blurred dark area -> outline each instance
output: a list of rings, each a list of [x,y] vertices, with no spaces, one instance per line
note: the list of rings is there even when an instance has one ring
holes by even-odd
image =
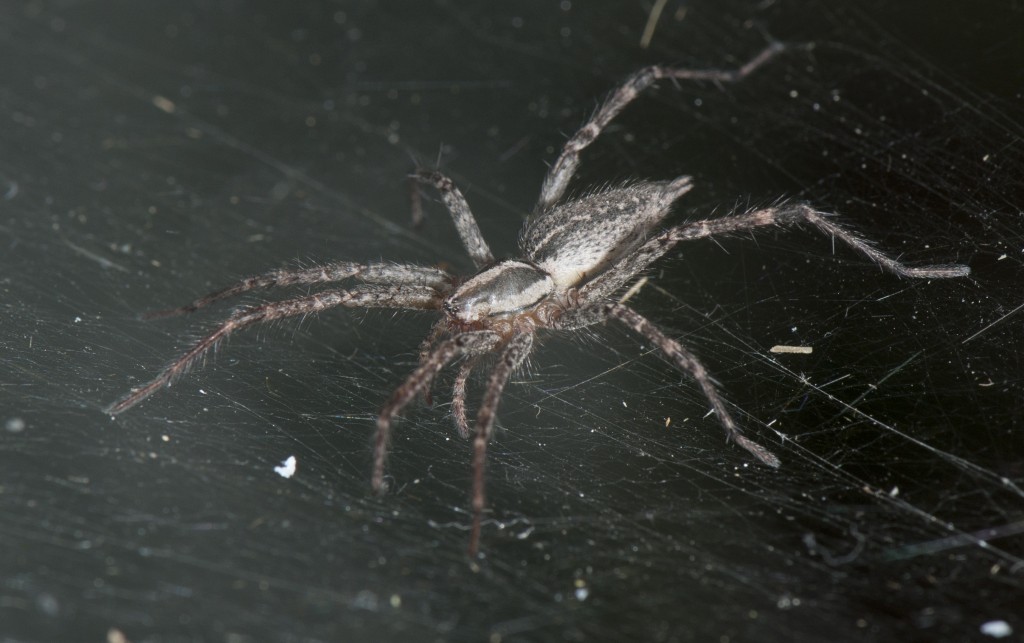
[[[1024,593],[1024,12],[1020,4],[803,0],[606,3],[341,2],[56,0],[7,3],[0,13],[0,281],[0,641],[192,641],[977,641],[1021,638]],[[965,263],[974,271],[966,280],[900,280],[810,228],[778,228],[684,245],[653,269],[630,303],[703,359],[747,433],[783,458],[780,470],[769,470],[726,441],[699,388],[637,338],[614,326],[568,336],[549,333],[506,391],[487,469],[488,503],[480,559],[467,559],[471,445],[456,435],[449,410],[451,371],[437,379],[431,405],[412,405],[397,425],[384,496],[370,494],[371,438],[381,404],[413,368],[433,314],[341,310],[241,332],[180,382],[113,420],[101,409],[150,378],[239,304],[291,296],[302,289],[263,292],[186,317],[144,321],[139,314],[179,305],[242,276],[335,259],[409,261],[473,272],[437,195],[423,191],[424,222],[413,226],[409,172],[439,166],[459,183],[496,255],[515,255],[517,235],[561,146],[620,80],[647,64],[728,69],[744,62],[773,39],[797,46],[737,85],[661,82],[627,109],[585,153],[572,193],[635,179],[695,178],[671,222],[730,214],[782,200],[811,202],[908,264]],[[298,466],[289,479],[274,470],[292,455]],[[474,405],[483,385],[469,383]]]

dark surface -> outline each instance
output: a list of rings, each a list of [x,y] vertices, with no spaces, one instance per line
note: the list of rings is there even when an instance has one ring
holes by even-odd
[[[473,2],[173,2],[8,2],[0,12],[0,183],[0,360],[0,641],[340,640],[983,640],[982,624],[1003,619],[1021,636],[1024,598],[1024,353],[1022,96],[1024,57],[1021,8],[942,2],[667,2],[648,49],[639,46],[649,7],[542,3],[499,9]],[[786,197],[814,202],[910,263],[963,261],[975,269],[971,279],[928,283],[896,279],[810,230],[775,230],[686,246],[659,267],[632,303],[703,357],[747,432],[782,457],[779,472],[760,467],[723,437],[697,388],[623,330],[598,328],[581,338],[548,337],[507,391],[487,471],[490,513],[477,566],[466,560],[469,448],[450,427],[445,377],[436,385],[434,408],[417,406],[399,423],[389,470],[393,492],[378,499],[367,493],[374,414],[410,369],[432,315],[343,312],[243,333],[179,384],[111,422],[100,409],[152,375],[230,308],[145,323],[136,314],[178,304],[240,276],[297,261],[386,258],[470,268],[443,210],[428,192],[426,223],[413,230],[405,175],[419,162],[445,168],[463,187],[496,254],[508,254],[556,149],[621,77],[648,63],[727,67],[761,49],[766,35],[817,47],[788,55],[737,87],[664,83],[631,107],[586,155],[575,189],[628,179],[694,175],[698,187],[682,201],[676,220],[728,213]],[[812,346],[811,355],[772,354],[775,344]],[[273,470],[291,454],[299,465],[291,480]]]

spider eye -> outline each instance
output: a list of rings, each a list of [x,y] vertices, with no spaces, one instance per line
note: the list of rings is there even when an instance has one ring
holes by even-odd
[[[453,301],[453,298],[448,298],[443,303],[443,308],[444,312],[453,317],[459,317],[461,307]]]

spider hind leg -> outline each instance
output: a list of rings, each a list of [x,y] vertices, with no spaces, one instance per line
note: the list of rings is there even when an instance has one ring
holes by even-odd
[[[681,370],[687,373],[695,380],[714,411],[729,440],[740,446],[764,464],[773,468],[779,468],[782,462],[768,449],[744,436],[725,405],[706,369],[696,356],[677,341],[667,336],[650,321],[626,305],[619,303],[603,303],[574,311],[574,313],[563,318],[560,327],[567,330],[577,329],[609,320],[615,320],[652,343]]]
[[[536,211],[543,211],[561,200],[579,165],[581,152],[592,144],[614,118],[658,79],[671,79],[675,81],[710,81],[721,84],[741,81],[784,51],[786,47],[780,42],[771,42],[759,53],[742,65],[733,69],[688,69],[657,65],[644,68],[636,72],[620,84],[590,118],[565,144],[558,158],[551,166],[544,180]]]

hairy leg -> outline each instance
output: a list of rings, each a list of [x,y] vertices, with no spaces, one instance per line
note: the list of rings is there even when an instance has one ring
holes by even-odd
[[[501,337],[493,331],[473,331],[460,334],[439,343],[422,359],[420,364],[393,393],[382,409],[377,420],[377,428],[374,444],[374,459],[371,483],[373,491],[379,493],[385,490],[384,477],[384,466],[390,438],[392,421],[403,408],[419,393],[430,384],[435,376],[444,366],[463,355],[476,355],[489,351],[499,343]]]
[[[472,499],[473,521],[468,555],[475,556],[478,550],[482,514],[486,503],[484,474],[487,446],[491,437],[497,409],[505,386],[512,373],[518,368],[529,355],[533,344],[533,332],[526,332],[513,336],[506,345],[498,362],[491,372],[486,391],[477,418],[476,433],[473,444],[473,476]]]
[[[468,439],[472,432],[467,419],[466,410],[466,392],[467,382],[472,370],[476,364],[477,358],[469,358],[461,365],[453,385],[453,393],[451,410],[454,422],[459,435],[464,439]]]
[[[242,308],[234,313],[215,330],[203,338],[184,354],[169,365],[154,379],[105,409],[108,414],[116,415],[141,402],[163,387],[169,385],[224,339],[242,328],[283,318],[315,314],[334,307],[368,307],[410,309],[438,309],[443,298],[433,288],[422,286],[363,286],[347,290],[331,290],[293,299]]]
[[[432,327],[431,331],[427,336],[420,344],[418,352],[418,365],[424,364],[429,357],[440,338],[448,334],[448,326],[445,319],[443,318]],[[433,405],[433,399],[431,390],[432,386],[433,376],[431,375],[422,387],[422,395],[424,403],[429,407]]]
[[[433,185],[440,193],[442,200],[452,217],[461,240],[471,258],[478,269],[494,263],[495,259],[481,233],[477,223],[464,196],[451,179],[438,171],[429,171],[423,170],[411,175],[417,180],[426,184]]]
[[[541,211],[555,204],[561,199],[577,169],[581,151],[591,144],[608,124],[643,91],[657,80],[665,78],[684,80],[709,80],[717,82],[735,82],[744,78],[786,49],[781,43],[772,43],[744,65],[732,70],[674,68],[665,66],[652,66],[640,70],[628,78],[611,94],[590,119],[567,142],[558,158],[549,170],[544,181],[536,211]]]
[[[431,287],[443,293],[448,291],[453,278],[446,272],[438,268],[407,264],[381,262],[365,264],[343,261],[339,261],[306,268],[288,268],[276,269],[263,274],[247,277],[229,286],[198,298],[188,304],[175,308],[151,312],[144,315],[147,320],[191,313],[219,301],[240,295],[253,290],[298,285],[313,285],[338,282],[351,278],[371,284]]]
[[[778,458],[764,447],[745,437],[728,411],[709,374],[696,356],[677,341],[667,336],[651,322],[629,307],[618,303],[604,303],[575,311],[566,315],[561,327],[567,329],[575,329],[611,320],[617,321],[652,343],[681,370],[689,374],[695,380],[713,409],[728,438],[746,450],[764,464],[776,468],[781,464]]]
[[[964,277],[970,273],[969,266],[958,264],[943,264],[920,266],[908,266],[876,248],[862,237],[830,219],[830,215],[801,204],[785,204],[758,210],[744,214],[686,223],[672,228],[654,237],[606,272],[580,288],[579,293],[582,302],[595,302],[610,296],[627,282],[669,251],[679,242],[690,241],[727,233],[744,231],[772,225],[788,226],[807,222],[822,232],[842,242],[898,276],[910,278],[933,279]]]

